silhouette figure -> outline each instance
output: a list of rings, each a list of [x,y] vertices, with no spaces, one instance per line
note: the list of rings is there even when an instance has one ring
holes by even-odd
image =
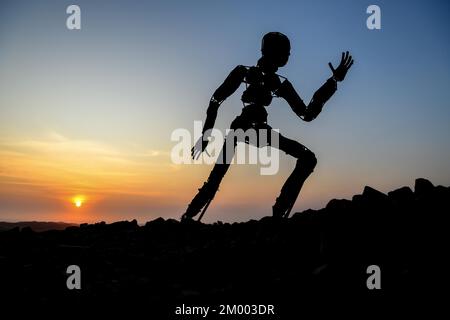
[[[298,142],[287,138],[273,130],[267,123],[267,112],[265,107],[270,105],[273,97],[279,97],[285,99],[295,113],[303,120],[308,122],[314,120],[321,111],[324,105],[337,89],[337,82],[343,81],[347,72],[354,62],[349,52],[343,52],[339,66],[335,68],[329,63],[332,75],[315,93],[309,104],[305,104],[287,78],[276,74],[278,68],[285,66],[288,61],[290,53],[290,41],[284,34],[277,32],[270,32],[263,36],[261,50],[262,56],[255,66],[250,67],[241,65],[237,66],[214,93],[209,103],[206,120],[203,128],[202,135],[191,150],[192,157],[196,160],[207,147],[210,129],[214,127],[219,105],[238,89],[241,83],[245,83],[246,88],[241,97],[244,106],[241,114],[232,121],[230,129],[255,130],[265,129],[269,132],[266,137],[271,137],[270,133],[277,134],[279,143],[276,147],[297,159],[295,168],[283,186],[280,194],[273,207],[273,216],[277,218],[287,218],[305,181],[315,168],[317,161],[314,153]],[[181,220],[189,220],[196,216],[202,209],[200,220],[217,192],[221,181],[228,169],[234,154],[234,148],[239,141],[233,136],[232,148],[227,147],[229,143],[227,136],[218,159],[208,178],[191,202]],[[272,146],[271,138],[263,144],[259,138],[256,147]],[[248,139],[241,142],[249,143]]]

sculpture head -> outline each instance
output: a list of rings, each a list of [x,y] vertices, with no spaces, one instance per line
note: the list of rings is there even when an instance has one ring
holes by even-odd
[[[282,67],[288,62],[291,47],[290,46],[290,42],[287,36],[279,32],[270,32],[265,34],[262,40],[261,48],[262,56],[265,65],[277,68]]]

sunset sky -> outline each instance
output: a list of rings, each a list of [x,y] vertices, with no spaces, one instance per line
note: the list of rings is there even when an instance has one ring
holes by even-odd
[[[290,37],[292,49],[289,63],[277,72],[289,78],[305,101],[309,101],[313,93],[331,74],[327,62],[338,63],[341,51],[350,50],[356,62],[316,121],[306,123],[297,118],[284,101],[276,100],[268,108],[270,124],[286,136],[297,140],[313,150],[318,159],[318,165],[302,191],[293,211],[323,207],[331,198],[347,198],[369,185],[386,192],[404,185],[412,186],[416,177],[426,177],[436,184],[450,185],[450,54],[449,33],[450,3],[446,1],[222,1],[81,1],[31,1],[13,0],[0,2],[0,221],[39,220],[77,222],[112,221],[137,218],[140,223],[159,217],[179,218],[211,170],[212,165],[177,165],[171,162],[170,153],[175,143],[169,138],[177,127],[193,130],[194,120],[205,120],[207,104],[213,92],[237,64],[254,65],[260,56],[260,40],[268,31],[281,31]],[[203,221],[241,221],[268,215],[283,183],[293,168],[295,161],[281,152],[281,170],[276,176],[261,176],[258,165],[236,165],[231,167]],[[240,111],[242,86],[219,110],[217,128],[224,130]],[[66,7],[74,3],[81,7],[82,30],[66,29]],[[381,7],[381,31],[366,28],[366,8],[374,2]]]

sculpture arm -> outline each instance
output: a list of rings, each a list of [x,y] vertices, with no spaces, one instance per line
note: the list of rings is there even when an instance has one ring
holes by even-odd
[[[231,71],[231,72],[221,85],[217,88],[210,100],[209,105],[207,111],[207,117],[204,125],[203,132],[204,133],[209,129],[213,128],[217,115],[218,109],[222,103],[224,101],[235,92],[243,81],[245,77],[247,72],[247,68],[245,66],[239,65]]]
[[[305,104],[296,91],[292,85],[287,79],[283,81],[278,90],[275,92],[276,96],[284,98],[287,102],[291,108],[299,117],[305,121],[309,122],[315,119],[320,113],[325,103],[330,99],[332,95],[336,92],[337,88],[336,80],[332,76],[315,92],[311,100],[308,105]]]

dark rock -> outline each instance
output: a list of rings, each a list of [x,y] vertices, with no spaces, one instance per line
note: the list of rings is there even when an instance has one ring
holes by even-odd
[[[334,210],[339,211],[348,209],[351,205],[352,202],[350,200],[344,199],[332,199],[331,202],[330,200],[326,206],[327,211],[328,210]]]
[[[20,227],[14,227],[14,228],[4,231],[6,233],[12,234],[17,233],[17,235],[20,231]]]
[[[135,219],[130,222],[128,221],[121,221],[115,222],[109,225],[108,228],[114,230],[120,231],[133,230],[137,228],[138,226],[137,219],[136,221]]]
[[[395,190],[388,193],[388,196],[394,201],[401,203],[410,202],[414,200],[414,192],[408,187],[406,186]]]
[[[292,215],[292,218],[296,218],[308,215],[313,215],[317,213],[317,210],[311,209],[307,209],[301,212],[297,212]],[[271,219],[272,219],[272,217],[268,217]]]
[[[173,219],[169,219],[165,222],[168,224],[171,224],[176,225],[180,223],[180,221]]]
[[[362,196],[370,201],[376,202],[379,201],[386,201],[388,198],[389,197],[385,194],[371,187],[367,186],[365,186]]]
[[[160,225],[164,224],[165,220],[161,217],[158,217],[158,218],[151,221],[148,221],[145,225],[145,227],[148,227]]]
[[[28,227],[25,227],[21,229],[21,233],[26,234],[31,234],[33,233],[33,229],[32,231],[31,227],[27,226]]]
[[[428,180],[423,178],[419,178],[415,180],[415,192],[416,196],[419,196],[426,195],[432,192],[434,188],[434,185]]]
[[[354,195],[352,198],[352,202],[356,204],[358,204],[362,202],[364,197],[363,196],[362,194],[356,194],[358,195]]]

